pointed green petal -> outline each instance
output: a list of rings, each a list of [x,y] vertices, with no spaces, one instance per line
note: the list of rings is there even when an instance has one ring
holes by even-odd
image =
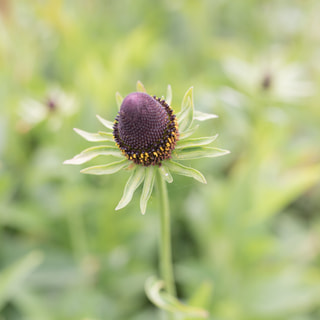
[[[179,126],[179,130],[182,132],[189,129],[191,127],[193,120],[194,107],[193,96],[193,87],[191,87],[186,93],[183,99],[181,107],[181,111],[178,113],[177,118]]]
[[[145,169],[145,176],[143,188],[142,193],[140,199],[140,205],[141,213],[144,214],[145,214],[147,205],[147,203],[152,193],[154,184],[155,176],[155,168],[154,166],[150,166]]]
[[[122,103],[123,99],[123,98],[119,92],[116,92],[116,101],[118,108],[119,110]]]
[[[193,168],[184,166],[179,163],[170,160],[166,162],[165,163],[165,164],[172,172],[177,174],[186,176],[191,177],[200,182],[206,184],[206,180],[202,173],[197,170]]]
[[[144,86],[141,81],[137,81],[136,88],[138,92],[142,92],[147,93],[147,92]]]
[[[230,151],[228,150],[218,148],[204,147],[196,147],[192,148],[187,148],[173,154],[172,158],[176,160],[189,160],[207,157],[209,158],[222,156],[230,153]]]
[[[180,149],[189,148],[206,145],[212,143],[218,136],[218,134],[215,135],[210,137],[193,138],[187,139],[186,139],[182,141],[178,141],[177,144],[176,149]]]
[[[199,125],[197,125],[183,132],[180,131],[180,127],[179,129],[180,133],[179,137],[179,141],[180,141],[187,138],[193,134],[199,127]]]
[[[200,308],[187,305],[181,303],[178,299],[164,291],[164,282],[155,278],[156,277],[151,277],[146,281],[145,288],[146,294],[150,301],[154,304],[161,309],[174,313],[184,314],[183,320],[187,317],[194,318],[207,318],[209,313],[205,310]]]
[[[120,151],[117,147],[109,146],[95,146],[97,147],[93,147],[86,149],[71,159],[64,161],[64,164],[70,164],[77,165],[82,164],[89,161],[98,156],[103,155],[110,155],[118,157],[123,157],[122,153]]]
[[[113,137],[112,133],[101,132],[97,133],[90,133],[80,129],[76,128],[74,128],[74,131],[88,141],[92,142],[113,141]]]
[[[96,115],[96,116],[101,123],[107,128],[113,130],[113,125],[114,123],[105,119],[98,115]]]
[[[218,118],[218,116],[214,114],[211,114],[198,111],[195,111],[194,114],[194,120],[203,121],[215,118]]]
[[[170,106],[172,102],[172,90],[171,85],[168,85],[167,89],[166,98],[166,100],[165,98],[167,104]]]
[[[172,183],[173,179],[169,169],[164,165],[160,167],[158,168],[160,169],[158,169],[161,175],[164,179],[166,181],[169,183]]]
[[[123,160],[111,163],[104,165],[92,166],[84,169],[80,171],[81,173],[97,175],[103,175],[112,174],[117,172],[129,165],[129,163],[127,159],[123,159]]]
[[[118,210],[126,206],[131,200],[135,191],[143,181],[145,173],[145,168],[141,166],[136,166],[135,169],[128,180],[125,187],[123,195],[115,210]]]

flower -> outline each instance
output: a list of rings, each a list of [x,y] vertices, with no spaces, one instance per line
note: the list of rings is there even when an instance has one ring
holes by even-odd
[[[126,184],[122,198],[117,206],[116,210],[123,208],[130,202],[136,189],[143,183],[140,204],[141,214],[145,213],[148,201],[152,193],[155,179],[157,172],[168,183],[173,182],[172,173],[191,177],[200,182],[206,183],[206,179],[201,172],[193,168],[182,165],[180,161],[188,160],[206,157],[215,157],[227,154],[228,150],[206,146],[216,139],[217,135],[207,137],[195,138],[189,138],[198,128],[198,124],[194,125],[194,120],[202,121],[215,118],[217,115],[195,111],[193,101],[193,88],[188,89],[182,101],[181,110],[176,116],[170,106],[172,94],[171,86],[168,87],[166,100],[148,95],[142,83],[137,82],[137,92],[131,93],[123,99],[118,92],[116,98],[119,110],[114,122],[109,121],[97,115],[98,120],[109,130],[91,133],[75,128],[75,132],[90,142],[106,142],[105,145],[96,146],[86,149],[71,159],[64,161],[65,164],[79,165],[87,162],[99,156],[114,156],[121,160],[101,165],[93,166],[81,170],[82,173],[99,175],[116,173],[122,169],[127,169],[132,172]]]

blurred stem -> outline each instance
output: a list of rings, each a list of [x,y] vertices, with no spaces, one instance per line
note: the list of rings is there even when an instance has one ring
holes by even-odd
[[[168,194],[167,190],[166,181],[162,177],[160,173],[158,172],[157,180],[160,197],[160,209],[161,219],[160,223],[161,227],[160,240],[160,270],[161,276],[165,284],[165,288],[168,293],[173,296],[176,296],[176,292],[174,280],[172,260],[171,237],[170,218],[170,214]]]

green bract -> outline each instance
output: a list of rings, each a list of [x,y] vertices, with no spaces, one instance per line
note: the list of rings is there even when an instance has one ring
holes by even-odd
[[[160,165],[143,166],[129,161],[116,145],[112,132],[113,128],[113,122],[104,119],[97,115],[98,119],[109,131],[99,131],[96,133],[91,133],[75,128],[74,131],[88,141],[93,142],[104,142],[105,144],[88,148],[83,151],[71,159],[65,161],[64,164],[70,164],[77,165],[85,163],[99,156],[109,156],[119,158],[117,161],[110,161],[102,165],[88,167],[82,170],[82,173],[99,175],[112,174],[123,169],[131,170],[131,174],[125,186],[122,198],[116,208],[116,210],[123,208],[130,202],[136,189],[143,183],[142,192],[140,198],[140,210],[143,215],[146,211],[147,204],[152,192],[157,170],[167,183],[173,182],[172,173],[191,177],[200,182],[206,183],[206,180],[202,173],[195,169],[190,167],[185,166],[179,161],[195,159],[206,157],[215,157],[227,154],[230,151],[218,148],[208,147],[217,137],[217,135],[207,137],[195,138],[189,137],[198,129],[199,125],[193,123],[196,121],[202,121],[212,119],[217,117],[216,115],[200,112],[194,110],[193,93],[193,86],[186,93],[182,101],[180,112],[177,114],[177,118],[179,133],[179,138],[172,153],[171,159],[163,160]],[[167,90],[166,103],[170,106],[172,98],[172,92],[170,84]],[[137,82],[137,91],[146,93],[146,90],[141,82]],[[122,96],[116,92],[116,101],[119,108],[123,100]]]

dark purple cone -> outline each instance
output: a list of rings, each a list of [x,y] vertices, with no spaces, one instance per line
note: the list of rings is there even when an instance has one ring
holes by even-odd
[[[177,122],[172,110],[168,104],[164,101],[140,92],[135,92],[128,95],[123,101],[118,114],[115,120],[113,135],[118,146],[127,157],[128,159],[140,164],[147,166],[153,164],[161,164],[162,160],[170,158],[178,137]]]

